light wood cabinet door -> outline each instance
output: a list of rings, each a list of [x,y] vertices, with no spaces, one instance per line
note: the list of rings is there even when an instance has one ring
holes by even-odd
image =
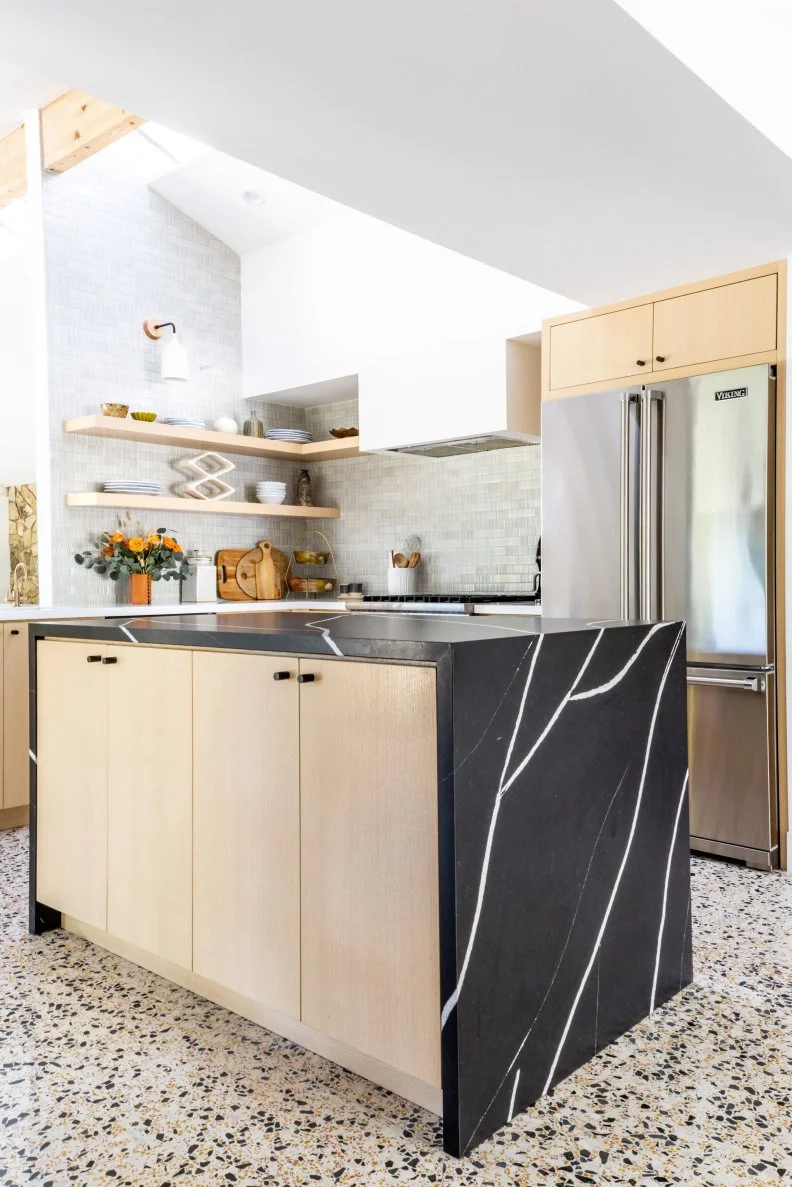
[[[108,648],[108,894],[107,930],[116,937],[187,969],[192,965],[192,654],[188,651],[130,646]]]
[[[41,640],[37,645],[37,900],[94,927],[105,929],[107,897],[107,669],[100,661],[108,654],[106,645],[62,640]]]
[[[436,701],[434,668],[347,661],[300,659],[301,672],[315,675],[314,683],[303,683],[300,690],[302,863],[302,1020],[306,1024],[428,1084],[440,1085],[440,1027],[437,820]]]
[[[194,868],[193,971],[246,997],[297,1019],[300,1011],[300,811],[299,788],[299,696],[295,658],[196,652],[193,658],[194,718]]]
[[[659,371],[773,351],[777,344],[777,274],[774,273],[656,302],[654,306],[653,369]]]
[[[2,751],[3,779],[2,805],[4,809],[26,805],[29,801],[29,694],[28,627],[26,623],[5,623],[3,634],[3,652],[4,687],[0,702],[3,706],[3,738]]]
[[[549,390],[620,380],[625,377],[651,372],[653,305],[647,304],[550,326],[549,340],[550,357],[549,370]]]

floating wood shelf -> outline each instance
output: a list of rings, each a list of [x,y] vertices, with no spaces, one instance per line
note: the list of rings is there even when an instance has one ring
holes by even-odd
[[[181,513],[216,514],[313,519],[340,518],[341,512],[338,508],[326,507],[308,507],[283,504],[266,504],[224,500],[218,501],[198,500],[187,497],[176,497],[145,495],[110,494],[101,492],[78,492],[66,494],[66,505],[74,507],[118,508],[123,509]]]
[[[302,445],[210,430],[136,421],[130,418],[108,417],[100,415],[90,415],[67,420],[64,424],[64,432],[124,440],[234,453],[303,463],[350,458],[359,456],[358,437],[318,442]]]

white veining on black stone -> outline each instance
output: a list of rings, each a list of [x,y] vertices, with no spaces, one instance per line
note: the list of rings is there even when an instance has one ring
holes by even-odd
[[[677,838],[679,822],[689,783],[689,771],[686,771],[681,793],[678,802],[676,815],[667,858],[663,895],[662,907],[658,937],[653,979],[651,991],[649,1008],[650,1014],[654,1012],[662,945],[666,919],[668,892],[673,856]]]
[[[634,652],[618,673],[605,683],[593,688],[576,693],[570,700],[575,701],[580,701],[604,694],[612,689],[622,680],[633,665],[638,659],[643,650],[658,631],[670,625],[670,623],[659,623],[651,628]]]
[[[545,1083],[544,1092],[549,1091],[565,1043],[581,998],[598,953],[627,863],[635,834],[645,786],[653,738],[663,693],[673,660],[684,633],[684,626],[677,636],[665,667],[660,683],[648,735],[641,777],[632,820],[624,852],[591,955],[573,1002]]]
[[[540,638],[534,651],[520,702],[519,708],[508,746],[491,815],[480,879],[476,908],[465,954],[454,991],[443,1006],[441,1017],[441,1027],[445,1026],[458,1000],[471,958],[483,902],[492,847],[499,812],[504,792],[504,782],[522,720],[528,694],[541,649],[542,638]]]

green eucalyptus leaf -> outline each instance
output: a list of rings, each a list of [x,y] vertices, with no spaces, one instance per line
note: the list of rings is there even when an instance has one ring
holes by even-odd
[[[117,581],[120,576],[119,570],[112,570],[108,573],[111,579]]]
[[[74,559],[77,564],[82,565],[84,564],[84,557],[80,554],[75,554]]]
[[[168,533],[166,528],[157,528],[155,533],[161,536],[162,536]]]
[[[98,574],[103,575],[107,572],[107,566],[101,563],[94,564],[94,569]]]
[[[159,581],[161,578],[161,573],[155,570],[151,573],[151,577],[152,581]]]

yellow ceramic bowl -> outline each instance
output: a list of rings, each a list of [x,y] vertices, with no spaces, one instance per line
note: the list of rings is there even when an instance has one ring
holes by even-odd
[[[139,411],[133,411],[130,416],[137,421],[150,422],[148,423],[154,422],[157,418],[157,412]]]
[[[100,404],[101,411],[104,416],[109,416],[121,418],[125,418],[128,414],[129,410],[129,406],[124,404],[111,402]]]

